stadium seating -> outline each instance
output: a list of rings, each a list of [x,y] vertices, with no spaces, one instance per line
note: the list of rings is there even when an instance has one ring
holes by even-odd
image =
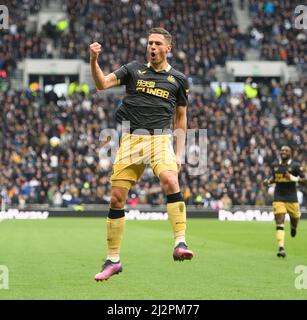
[[[27,17],[31,14],[37,13],[40,9],[41,0],[18,1],[16,0],[5,1],[7,0],[1,2],[2,5],[6,5],[9,9],[9,14],[10,22],[8,30],[1,30],[0,45],[0,70],[5,70],[9,76],[12,76],[17,66],[17,62],[22,59],[27,57],[36,58],[46,58],[47,54],[46,39],[33,32],[27,32],[26,25]]]
[[[244,36],[239,32],[234,18],[232,1],[228,0],[223,3],[212,0],[200,1],[177,1],[169,0],[160,2],[156,1],[134,1],[132,6],[128,1],[121,1],[120,7],[117,0],[105,1],[101,2],[88,0],[82,1],[69,0],[64,2],[64,10],[68,15],[69,32],[59,32],[50,23],[45,25],[41,32],[27,32],[25,26],[26,17],[30,14],[39,10],[41,1],[37,0],[24,1],[24,11],[18,7],[17,0],[4,2],[13,13],[11,17],[12,24],[9,30],[5,31],[5,36],[0,42],[0,65],[4,55],[4,69],[12,72],[16,67],[16,61],[22,58],[51,58],[55,57],[67,59],[80,58],[89,61],[88,45],[95,40],[102,43],[104,53],[101,57],[101,62],[108,71],[113,70],[123,63],[134,60],[144,60],[146,44],[146,31],[153,26],[161,26],[173,31],[174,39],[174,49],[172,55],[172,65],[187,74],[197,83],[203,83],[214,78],[213,68],[217,65],[224,65],[227,59],[244,60]],[[49,39],[53,40],[53,47],[49,44]]]
[[[11,91],[0,93],[0,103],[3,108],[1,126],[1,145],[0,184],[5,186],[11,203],[17,204],[30,203],[48,203],[54,206],[65,206],[81,203],[107,203],[110,189],[109,179],[111,163],[105,159],[99,132],[105,128],[116,128],[113,112],[120,103],[120,96],[93,94],[86,98],[81,94],[75,94],[66,98],[50,99],[41,93],[34,97],[30,91]],[[275,84],[261,87],[259,99],[250,100],[244,97],[232,98],[229,93],[224,92],[218,99],[212,91],[210,95],[191,93],[190,100],[188,125],[190,129],[206,128],[208,139],[208,157],[206,174],[196,176],[189,175],[189,164],[184,165],[180,178],[184,196],[188,204],[218,208],[241,204],[252,205],[270,204],[271,198],[261,187],[260,182],[270,174],[269,164],[276,157],[278,147],[288,142],[301,150],[295,157],[303,162],[306,137],[306,93],[306,81],[301,83]],[[130,191],[135,203],[162,204],[165,200],[157,179],[153,177],[152,172],[146,170],[140,183]],[[50,144],[50,139],[55,136],[60,138],[60,144]]]
[[[249,0],[249,10],[253,22],[250,28],[251,36],[251,42],[255,44],[258,42],[258,44],[261,50],[261,58],[265,60],[281,60],[285,61],[289,64],[297,64],[302,65],[306,64],[306,49],[307,39],[306,34],[303,29],[299,29],[295,28],[294,17],[295,7],[302,4],[300,0],[295,1],[291,0],[281,1],[263,1]],[[261,35],[257,37],[252,35],[256,33]]]
[[[67,59],[78,58],[88,61],[88,46],[94,39],[102,43],[103,51],[100,62],[106,72],[116,69],[122,64],[132,60],[145,60],[146,30],[153,26],[163,26],[174,34],[174,50],[170,58],[172,65],[191,77],[193,84],[206,84],[215,78],[214,69],[215,65],[224,65],[227,59],[243,60],[245,56],[246,39],[250,38],[250,45],[261,49],[261,59],[272,60],[284,60],[288,63],[306,66],[306,36],[299,30],[289,27],[288,9],[294,10],[297,1],[272,2],[271,7],[265,2],[249,0],[249,11],[254,23],[245,35],[240,32],[235,20],[233,4],[231,0],[220,2],[212,0],[189,1],[133,1],[133,5],[127,1],[110,1],[69,0],[64,2],[63,10],[67,13],[69,32],[63,32],[60,38],[51,25],[46,24],[40,33],[27,31],[25,23],[27,17],[41,10],[41,0],[3,1],[10,9],[10,30],[1,30],[0,47],[0,70],[13,77],[18,61],[25,57],[38,58],[54,58],[55,53],[50,46],[50,38],[58,57]],[[83,203],[108,203],[110,187],[109,180],[111,164],[101,156],[100,131],[105,128],[115,128],[114,111],[120,102],[120,96],[93,94],[87,97],[76,93],[68,97],[59,98],[52,94],[46,95],[39,91],[34,96],[31,91],[10,89],[0,93],[1,118],[0,143],[1,152],[0,171],[0,186],[6,190],[9,204],[48,203],[52,206],[66,206]],[[180,178],[184,196],[187,204],[217,208],[240,204],[253,205],[270,204],[271,196],[261,188],[260,181],[270,173],[269,164],[276,157],[277,149],[281,144],[290,143],[301,151],[295,157],[302,162],[306,151],[306,77],[297,82],[273,82],[260,85],[258,99],[248,99],[242,95],[236,98],[225,92],[218,96],[207,88],[203,93],[191,92],[190,97],[188,127],[193,129],[206,128],[208,137],[208,156],[206,173],[200,176],[189,176],[190,164],[185,165]],[[130,193],[133,205],[140,203],[157,205],[165,202],[158,180],[154,178],[150,170],[146,170],[140,183],[133,188]],[[306,206],[306,194],[301,194],[301,200]],[[55,139],[50,143],[52,137],[60,137],[60,143]],[[255,42],[254,34],[262,34]]]

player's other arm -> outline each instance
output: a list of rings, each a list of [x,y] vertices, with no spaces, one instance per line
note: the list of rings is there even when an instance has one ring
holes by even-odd
[[[275,170],[274,172],[275,162],[270,168],[271,173],[269,178],[264,179],[264,182],[263,180],[262,184],[264,187],[268,187],[270,185],[275,183],[275,173],[274,175]]]
[[[99,54],[101,53],[101,45],[97,42],[95,42],[90,45],[90,63],[92,76],[95,83],[97,89],[100,90],[104,90],[112,87],[117,85],[118,83],[116,75],[112,73],[105,75],[99,66],[98,61]]]
[[[184,155],[187,126],[187,116],[188,96],[187,96],[189,89],[189,85],[187,80],[183,74],[182,76],[178,77],[179,85],[176,98],[176,105],[174,121],[174,125],[176,140],[176,159],[179,172],[181,169],[181,164],[183,155]]]
[[[307,180],[304,171],[302,167],[297,167],[295,171],[296,171],[294,175],[291,174],[287,171],[285,174],[285,176],[289,181],[303,183],[301,184],[306,184],[307,182]]]
[[[185,143],[187,127],[187,107],[185,106],[177,106],[176,109],[174,122],[174,126],[176,139],[176,158],[179,171],[181,169],[181,165],[182,157],[184,154]]]
[[[271,177],[266,179],[262,182],[263,186],[267,187],[272,184],[275,183],[274,178],[272,175]]]

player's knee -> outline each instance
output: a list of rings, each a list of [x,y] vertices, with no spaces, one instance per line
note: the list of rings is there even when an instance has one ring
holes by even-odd
[[[168,193],[173,193],[178,192],[179,186],[178,179],[177,175],[173,174],[168,174],[170,175],[165,175],[160,178],[161,183],[164,190]]]
[[[284,222],[284,216],[282,215],[276,215],[275,218],[277,224],[283,224]]]
[[[110,203],[110,207],[114,209],[122,209],[125,205],[125,197],[117,193],[113,193],[111,196]]]

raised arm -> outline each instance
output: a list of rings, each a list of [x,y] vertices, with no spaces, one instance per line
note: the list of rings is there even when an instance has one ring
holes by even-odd
[[[90,48],[90,59],[91,71],[93,79],[98,90],[104,90],[115,86],[118,85],[117,76],[113,73],[111,73],[105,76],[103,72],[99,66],[98,61],[99,54],[101,53],[101,46],[98,42],[94,42],[89,46]]]

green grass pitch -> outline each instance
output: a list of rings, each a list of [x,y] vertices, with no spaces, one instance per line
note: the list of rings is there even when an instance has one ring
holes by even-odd
[[[297,238],[291,239],[289,232],[289,222],[286,226],[286,248],[287,256],[284,260],[276,257],[275,227],[273,222],[222,222],[217,220],[197,219],[188,220],[187,238],[189,246],[194,252],[195,256],[192,261],[174,262],[172,258],[173,239],[170,226],[167,221],[127,221],[122,247],[123,272],[102,283],[94,282],[94,276],[99,270],[106,253],[106,238],[105,219],[97,218],[51,218],[47,220],[7,220],[0,222],[0,264],[9,267],[9,290],[0,289],[0,299],[75,299],[134,300],[153,299],[158,300],[179,299],[307,299],[307,289],[295,289],[295,266],[300,265],[307,265],[307,221],[300,221]]]

